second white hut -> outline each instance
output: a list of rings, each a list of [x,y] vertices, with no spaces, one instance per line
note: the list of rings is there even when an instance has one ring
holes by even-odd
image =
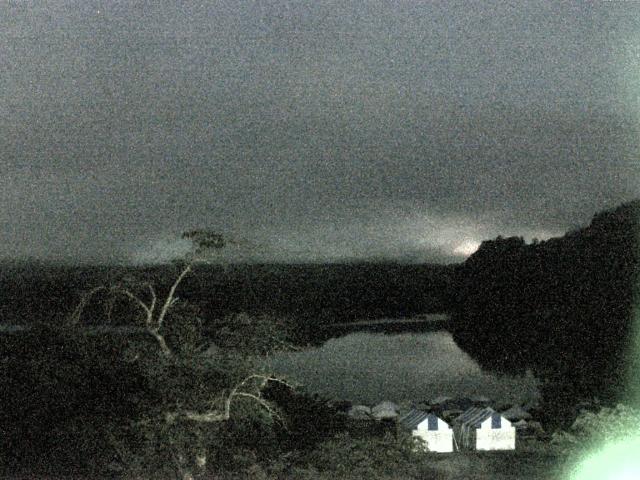
[[[473,450],[514,450],[516,439],[516,429],[512,426],[511,422],[489,407],[484,408],[474,407],[467,410],[455,420],[454,425],[455,436],[457,444],[462,448]]]

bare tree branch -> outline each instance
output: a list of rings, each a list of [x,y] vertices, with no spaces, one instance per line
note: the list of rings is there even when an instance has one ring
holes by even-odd
[[[230,416],[226,412],[219,412],[215,411],[203,413],[201,413],[190,411],[185,411],[180,414],[187,420],[205,423],[212,423],[225,421],[229,420]]]
[[[78,305],[74,310],[71,315],[69,319],[74,325],[79,323],[81,318],[82,313],[88,302],[95,294],[102,290],[108,289],[104,286],[98,286],[87,292],[82,296],[80,301]]]
[[[146,283],[147,286],[151,294],[151,303],[149,309],[154,313],[155,309],[157,298],[155,290],[152,284],[150,283]]]
[[[271,417],[282,421],[282,419],[280,415],[265,399],[260,396],[244,392],[237,392],[236,395],[238,397],[246,397],[252,399],[258,403],[268,412]]]
[[[133,302],[138,304],[146,313],[146,317],[145,321],[148,326],[150,326],[152,321],[153,312],[140,298],[135,295],[129,290],[121,286],[112,286],[112,292],[117,293],[121,293],[125,295],[133,301]]]
[[[165,413],[165,418],[167,422],[172,423],[181,417],[187,420],[205,423],[210,423],[226,421],[231,418],[231,407],[234,400],[240,397],[248,398],[254,401],[264,408],[271,417],[283,421],[277,410],[259,394],[254,394],[249,392],[241,391],[251,380],[256,379],[262,380],[257,388],[260,393],[270,381],[281,383],[285,385],[291,387],[285,380],[269,375],[255,374],[251,374],[235,385],[226,397],[222,411],[218,410],[213,410],[202,412],[198,412],[190,410]]]
[[[159,315],[157,321],[157,326],[158,328],[162,327],[167,312],[173,303],[175,292],[178,286],[183,279],[192,269],[192,266],[189,262],[180,274],[172,286],[167,297]]]
[[[148,332],[156,339],[163,354],[167,357],[174,355],[172,351],[167,344],[163,335],[162,335],[154,328],[147,328]]]
[[[105,311],[106,317],[107,315],[107,319],[110,323],[112,320],[112,316],[113,310],[115,306],[115,298],[116,297],[112,296],[106,300]]]

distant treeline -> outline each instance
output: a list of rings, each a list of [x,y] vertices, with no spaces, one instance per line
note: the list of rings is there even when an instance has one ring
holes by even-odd
[[[233,313],[268,314],[293,316],[304,322],[305,326],[347,321],[353,319],[388,317],[405,317],[417,314],[449,311],[450,304],[450,285],[454,266],[436,265],[364,264],[234,265],[224,267],[207,265],[196,266],[195,271],[185,278],[177,293],[179,298],[197,306],[205,322]],[[78,303],[81,293],[95,286],[128,278],[134,286],[134,279],[151,281],[161,293],[168,290],[178,273],[177,266],[138,267],[79,267],[16,265],[0,269],[0,322],[17,324],[59,321]],[[89,307],[85,318],[88,323],[104,321],[103,310]],[[122,305],[121,312],[131,309],[131,305]],[[123,315],[113,321],[123,321]],[[141,288],[141,296],[147,293]]]
[[[543,380],[546,398],[564,408],[577,404],[579,399],[596,397],[604,401],[616,399],[622,392],[629,363],[633,300],[638,278],[638,235],[640,200],[595,215],[588,227],[568,233],[563,237],[527,245],[521,237],[501,238],[486,242],[455,271],[456,292],[451,326],[455,341],[484,367],[512,373],[530,369]]]

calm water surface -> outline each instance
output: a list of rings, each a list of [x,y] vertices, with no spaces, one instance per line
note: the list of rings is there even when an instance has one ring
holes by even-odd
[[[397,402],[424,401],[440,395],[457,396],[484,395],[495,401],[524,402],[539,397],[538,382],[530,373],[521,377],[500,376],[483,371],[474,360],[456,345],[450,333],[443,331],[422,333],[385,334],[358,332],[328,341],[320,347],[300,352],[277,354],[270,359],[270,365],[273,371],[303,385],[307,391],[331,398],[344,399],[371,404],[387,399]]]

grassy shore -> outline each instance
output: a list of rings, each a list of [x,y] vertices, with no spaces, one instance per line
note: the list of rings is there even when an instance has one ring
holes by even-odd
[[[560,480],[559,468],[565,459],[543,447],[539,449],[524,449],[506,452],[458,452],[431,457],[429,462],[435,478],[439,480],[541,480]]]

